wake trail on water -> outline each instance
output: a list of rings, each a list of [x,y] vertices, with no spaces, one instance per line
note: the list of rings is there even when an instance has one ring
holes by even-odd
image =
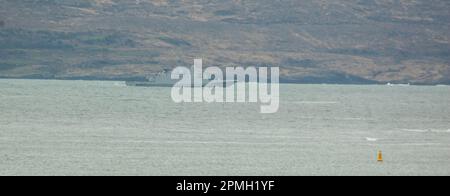
[[[425,133],[450,133],[450,129],[445,129],[447,130],[443,129],[402,129],[402,131],[408,132]]]

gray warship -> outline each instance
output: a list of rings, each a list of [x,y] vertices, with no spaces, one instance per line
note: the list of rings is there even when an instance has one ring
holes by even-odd
[[[155,74],[152,74],[146,77],[146,81],[126,81],[126,85],[128,86],[143,87],[172,87],[180,81],[171,79],[171,71],[168,69],[164,69],[163,71]],[[222,85],[222,83],[225,88],[238,82],[234,80],[230,81],[226,80],[203,80],[201,86],[197,86],[200,87],[204,87],[209,84],[215,84]],[[197,87],[192,83],[191,83],[183,85],[183,84],[180,85],[187,86],[191,85],[193,87]]]
[[[164,71],[154,74],[152,74],[146,77],[146,81],[127,81],[126,84],[127,86],[146,87],[171,87],[175,85],[177,81],[171,79],[171,71],[167,69],[162,70]]]

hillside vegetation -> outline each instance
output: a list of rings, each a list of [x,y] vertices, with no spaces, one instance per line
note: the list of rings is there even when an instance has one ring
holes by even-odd
[[[247,0],[226,0],[220,1],[200,0],[0,0],[0,77],[26,78],[87,79],[108,79],[131,80],[144,78],[147,74],[171,67],[193,64],[193,58],[203,58],[206,66],[281,66],[282,81],[308,83],[381,83],[450,84],[450,1],[446,0]]]

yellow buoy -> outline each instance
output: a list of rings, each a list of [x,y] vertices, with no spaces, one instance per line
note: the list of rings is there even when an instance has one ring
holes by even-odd
[[[383,162],[383,156],[382,151],[378,151],[377,160],[379,162]]]

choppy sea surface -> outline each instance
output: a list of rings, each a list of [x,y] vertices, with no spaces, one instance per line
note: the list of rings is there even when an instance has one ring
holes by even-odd
[[[87,81],[27,80],[2,80],[0,82],[0,175],[450,175],[450,86],[316,85],[281,84],[280,94],[280,111],[274,114],[259,114],[260,105],[252,103],[191,103],[179,104],[172,102],[170,88],[150,88],[128,87],[121,82]],[[383,153],[384,163],[377,162],[377,153],[380,149]]]

